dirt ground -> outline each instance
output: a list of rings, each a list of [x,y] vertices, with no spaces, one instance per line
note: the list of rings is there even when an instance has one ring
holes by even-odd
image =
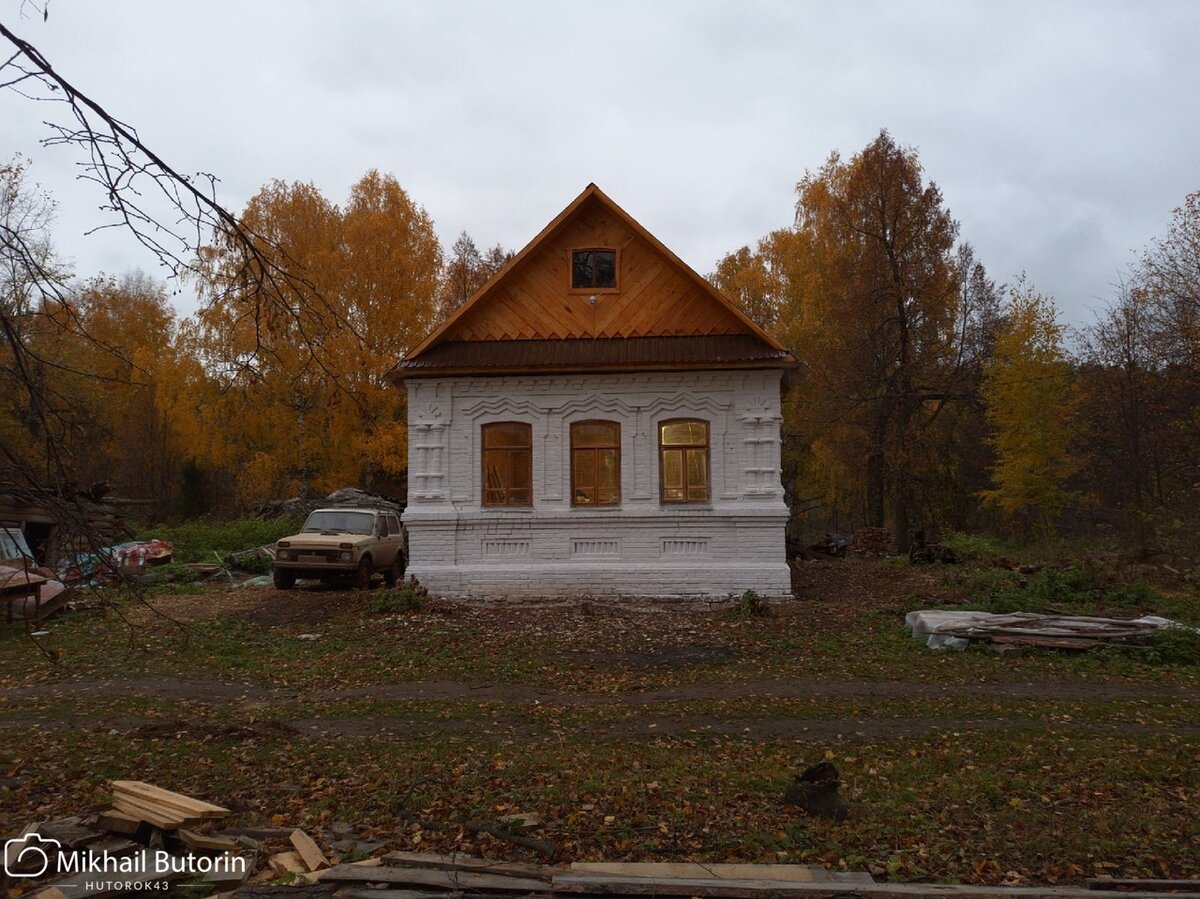
[[[376,607],[379,591],[209,587],[57,619],[37,648],[17,631],[0,632],[0,830],[105,804],[107,778],[138,778],[221,802],[244,824],[282,822],[319,830],[331,821],[353,821],[361,836],[399,849],[504,853],[458,832],[415,832],[391,811],[387,798],[434,777],[444,787],[422,802],[422,814],[435,820],[481,820],[508,810],[538,809],[562,859],[802,861],[920,880],[1071,882],[1096,874],[1200,876],[1200,836],[1193,813],[1199,799],[1200,687],[1195,668],[1160,668],[1117,655],[935,653],[906,637],[904,612],[964,600],[961,577],[883,560],[797,563],[794,600],[774,605],[767,616],[740,617],[730,603],[658,603],[580,598],[532,602],[429,602],[419,610],[388,612]],[[790,773],[817,759],[836,759],[859,816],[844,825],[798,819],[778,803]]]
[[[220,707],[250,715],[268,708],[298,735],[371,736],[400,729],[400,721],[378,714],[312,719],[302,714],[309,703],[334,707],[357,702],[473,703],[478,715],[424,723],[426,731],[456,733],[478,726],[487,732],[529,731],[534,724],[487,710],[488,704],[533,704],[555,710],[622,709],[628,714],[623,721],[597,726],[597,733],[736,733],[767,738],[796,738],[846,735],[872,738],[994,726],[983,718],[940,713],[927,718],[796,719],[787,701],[883,708],[906,700],[953,706],[955,700],[1076,703],[1155,700],[1188,702],[1200,698],[1193,682],[1159,683],[1153,687],[1119,678],[1047,677],[1034,666],[1028,679],[1017,668],[986,679],[846,678],[815,670],[811,676],[737,680],[714,678],[645,688],[563,689],[539,683],[509,681],[495,676],[396,680],[373,678],[366,685],[317,688],[195,676],[71,677],[0,687],[0,699],[115,700],[130,699]],[[644,600],[577,599],[480,602],[432,600],[420,616],[422,625],[440,624],[472,639],[534,642],[552,665],[596,673],[636,673],[646,678],[734,668],[755,649],[731,632],[727,602],[651,603]],[[959,599],[935,569],[890,566],[878,561],[797,563],[794,567],[795,601],[776,606],[763,628],[780,631],[801,630],[827,641],[841,640],[853,652],[855,640],[867,640],[863,617],[881,612],[898,616],[897,595],[936,604]],[[229,619],[266,632],[285,631],[320,640],[323,630],[373,621],[369,608],[374,594],[315,584],[286,592],[268,588],[216,590],[155,600],[162,612],[187,625]],[[141,735],[169,730],[172,723],[94,715],[82,710],[64,720],[45,720],[42,726],[106,728]],[[758,713],[729,718],[688,712],[688,707],[707,703],[759,704]],[[1200,727],[1133,723],[1137,727],[1194,736]],[[1081,725],[1106,731],[1116,725],[1092,721]],[[22,727],[20,715],[0,727]]]

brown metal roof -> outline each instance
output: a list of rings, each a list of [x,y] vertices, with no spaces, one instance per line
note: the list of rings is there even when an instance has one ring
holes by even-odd
[[[427,348],[418,357],[402,360],[388,376],[394,380],[414,377],[460,374],[562,371],[695,369],[716,367],[791,368],[797,364],[791,353],[769,345],[752,333],[728,335],[576,339],[479,341],[449,341]]]

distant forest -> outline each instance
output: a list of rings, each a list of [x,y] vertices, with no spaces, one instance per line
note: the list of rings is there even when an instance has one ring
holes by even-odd
[[[836,153],[797,184],[794,221],[723,257],[709,276],[715,285],[802,360],[799,376],[785,399],[784,484],[800,533],[887,526],[904,547],[914,532],[989,531],[1052,541],[1064,533],[1107,532],[1138,543],[1195,552],[1200,521],[1200,191],[1182,199],[1165,234],[1144,249],[1095,321],[1071,331],[1061,322],[1053,301],[1025,279],[1000,285],[988,274],[913,150],[884,133],[848,159]],[[270,182],[236,216],[199,218],[209,226],[182,268],[185,285],[202,299],[198,313],[181,319],[172,306],[169,284],[137,272],[113,278],[70,271],[57,255],[52,237],[53,199],[38,188],[28,159],[0,162],[0,480],[54,486],[108,482],[117,494],[145,499],[158,519],[237,514],[257,502],[354,485],[402,495],[406,476],[405,398],[381,377],[424,334],[468,298],[513,255],[500,245],[482,251],[465,232],[449,249],[440,246],[432,218],[391,175],[368,171],[339,205],[310,183]]]

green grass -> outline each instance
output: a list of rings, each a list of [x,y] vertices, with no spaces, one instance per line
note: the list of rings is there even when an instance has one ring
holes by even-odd
[[[395,587],[382,590],[374,595],[368,609],[373,613],[378,614],[396,614],[420,611],[424,605],[424,600],[411,583],[401,583]]]
[[[168,539],[175,547],[174,560],[178,562],[216,562],[215,554],[223,560],[229,553],[261,546],[298,531],[302,523],[301,519],[287,517],[276,519],[245,518],[227,521],[199,519],[176,525],[156,525],[139,528],[136,537],[140,539]]]

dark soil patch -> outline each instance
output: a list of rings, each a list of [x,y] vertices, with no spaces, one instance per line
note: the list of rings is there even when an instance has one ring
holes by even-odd
[[[0,697],[30,697],[47,698],[73,696],[183,700],[226,704],[241,701],[260,706],[287,704],[304,698],[326,702],[365,700],[388,701],[399,700],[505,702],[535,701],[564,707],[637,706],[650,703],[750,699],[798,699],[802,700],[962,698],[977,697],[1063,701],[1096,701],[1180,698],[1200,701],[1200,690],[1166,685],[1150,690],[1143,686],[1118,683],[1054,682],[940,684],[911,681],[849,681],[810,679],[781,679],[766,681],[687,684],[619,694],[575,693],[528,685],[495,682],[467,683],[450,680],[405,682],[301,693],[290,689],[260,687],[245,683],[166,678],[78,681],[50,684],[37,684],[0,690]]]
[[[130,732],[132,737],[144,739],[172,739],[183,737],[199,740],[222,740],[241,741],[259,738],[293,737],[299,734],[295,726],[279,721],[263,721],[246,724],[216,724],[179,720],[150,722],[136,727]]]
[[[351,590],[341,586],[327,586],[314,581],[312,585],[283,592],[272,588],[242,588],[214,596],[208,593],[191,596],[172,597],[169,602],[159,599],[155,603],[164,606],[172,617],[185,622],[207,621],[219,618],[238,620],[263,627],[283,627],[295,625],[318,625],[341,621],[356,621],[366,615],[372,593]]]
[[[638,670],[674,670],[711,665],[731,659],[735,654],[734,648],[726,646],[683,645],[668,645],[643,652],[615,652],[587,651],[565,654],[578,664],[597,669],[626,668]]]

